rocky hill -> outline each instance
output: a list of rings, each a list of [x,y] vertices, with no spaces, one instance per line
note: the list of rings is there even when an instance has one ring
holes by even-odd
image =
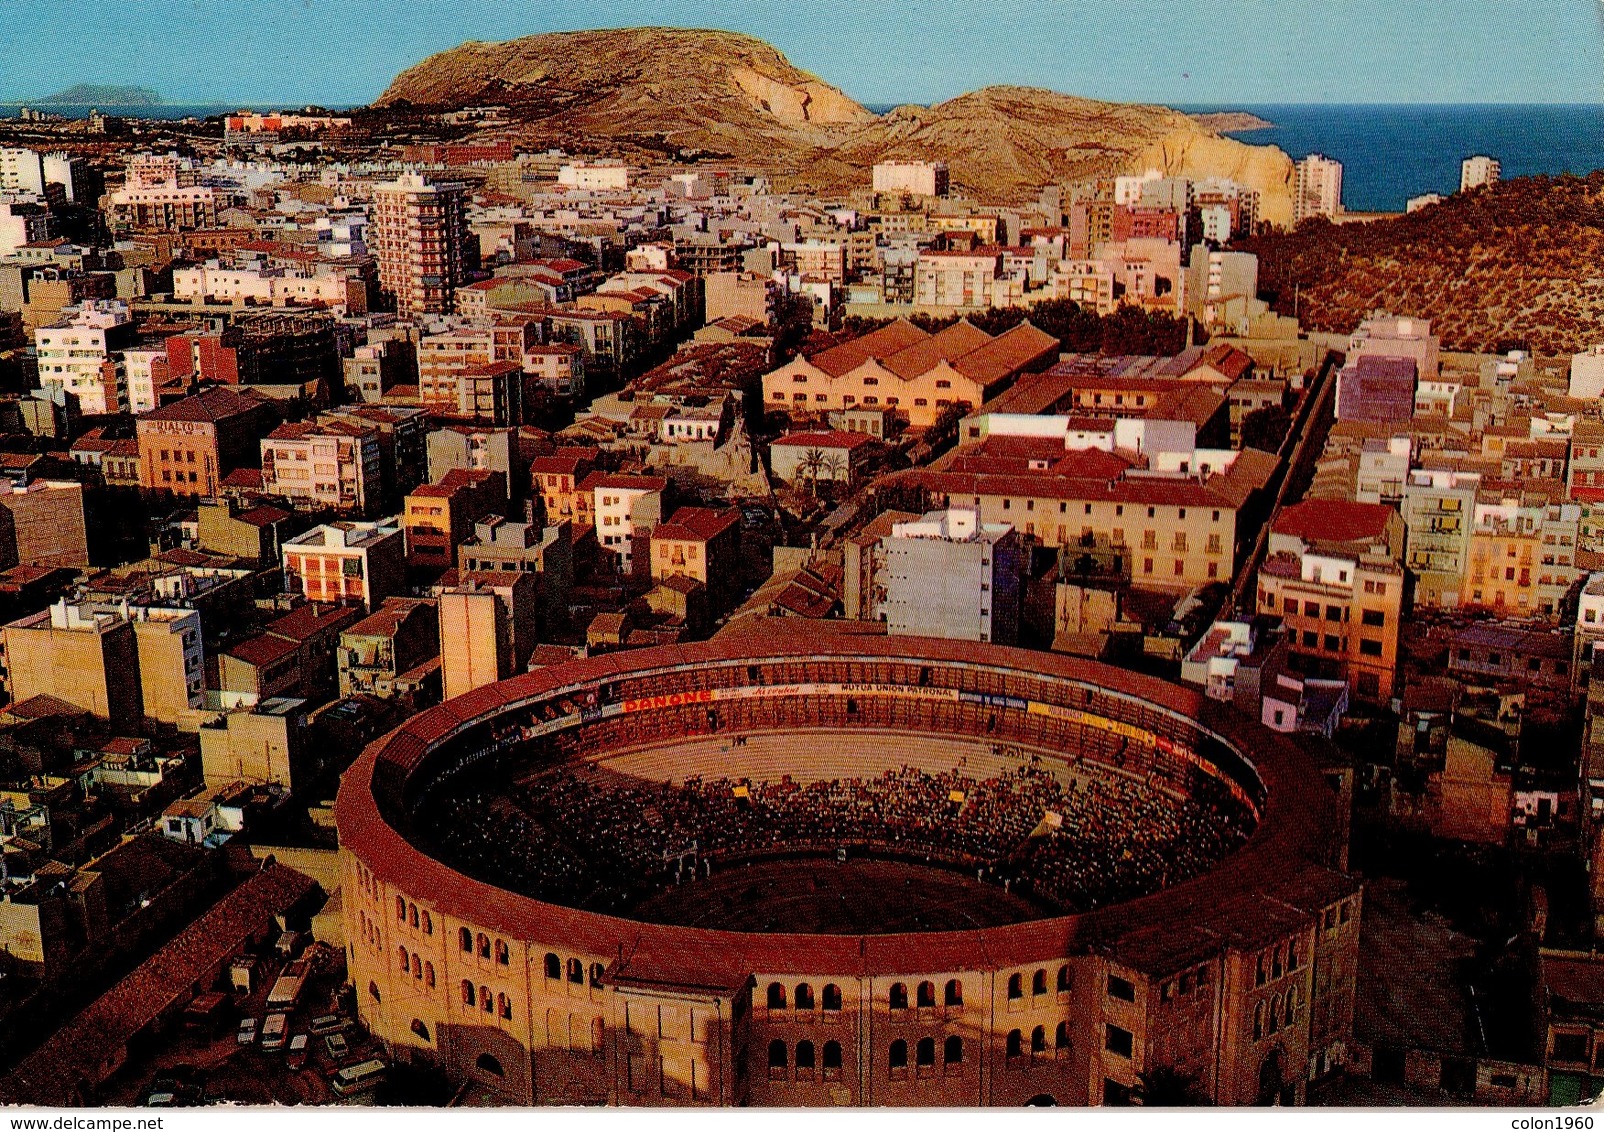
[[[1486,351],[1525,348],[1541,354],[1569,354],[1604,339],[1604,170],[1584,177],[1524,178],[1451,198],[1407,216],[1377,222],[1336,225],[1322,221],[1307,222],[1295,232],[1259,237],[1241,246],[1260,255],[1260,288],[1273,293],[1278,311],[1298,314],[1306,328],[1348,334],[1372,309],[1383,309],[1431,318],[1447,350]]]
[[[592,150],[603,140],[624,157],[707,156],[766,168],[784,185],[830,192],[866,185],[869,165],[887,158],[932,158],[948,161],[955,188],[990,199],[1018,202],[1034,198],[1042,186],[1065,179],[1159,168],[1168,173],[1232,176],[1261,191],[1263,216],[1282,223],[1290,218],[1291,162],[1281,151],[1228,140],[1187,115],[1160,107],[1111,104],[1029,88],[991,87],[930,107],[904,106],[878,117],[828,83],[791,65],[779,51],[760,40],[729,32],[650,28],[544,34],[496,44],[472,42],[434,56],[400,74],[376,103],[380,106],[456,107],[500,102],[516,109],[526,141]]]

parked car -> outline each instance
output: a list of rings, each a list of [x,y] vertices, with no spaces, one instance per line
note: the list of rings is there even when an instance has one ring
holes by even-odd
[[[237,1041],[240,1046],[247,1046],[254,1044],[257,1038],[259,1021],[256,1017],[246,1017],[241,1020],[237,1033]]]
[[[338,1064],[350,1055],[349,1043],[343,1034],[335,1033],[326,1036],[324,1040],[327,1051],[330,1057]]]
[[[274,1013],[267,1016],[261,1031],[261,1045],[264,1050],[272,1051],[284,1048],[287,1041],[288,1015],[284,1013]]]
[[[287,1048],[286,1063],[291,1070],[298,1070],[304,1068],[308,1059],[308,1051],[309,1035],[305,1033],[292,1035]]]

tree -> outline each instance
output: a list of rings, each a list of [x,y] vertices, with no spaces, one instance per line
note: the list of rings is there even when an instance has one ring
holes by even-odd
[[[1168,1108],[1210,1106],[1212,1102],[1203,1091],[1195,1077],[1172,1067],[1160,1066],[1138,1075],[1138,1084],[1133,1094],[1142,1106],[1149,1107]]]
[[[846,484],[847,480],[848,464],[844,457],[838,452],[834,452],[827,455],[822,462],[821,470],[829,473],[829,477],[832,483]]]
[[[1241,448],[1253,448],[1272,453],[1278,453],[1291,427],[1292,415],[1281,405],[1267,405],[1251,412],[1243,420],[1241,428]]]
[[[811,493],[816,496],[817,492],[819,475],[826,462],[825,454],[819,448],[809,448],[799,463],[799,470],[808,478]]]

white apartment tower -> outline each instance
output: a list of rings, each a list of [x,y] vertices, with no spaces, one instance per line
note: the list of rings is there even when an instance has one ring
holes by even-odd
[[[1335,217],[1343,212],[1342,191],[1343,169],[1341,163],[1318,154],[1311,154],[1296,164],[1294,192],[1294,224],[1315,216]]]
[[[1501,180],[1501,161],[1491,157],[1478,155],[1466,159],[1462,164],[1462,173],[1460,191],[1466,192],[1476,188],[1494,185]]]
[[[381,288],[394,296],[397,313],[405,317],[423,314],[449,313],[454,308],[455,290],[465,281],[470,240],[465,207],[466,187],[457,183],[429,183],[421,175],[408,173],[396,181],[375,186],[367,234],[368,249],[377,261]]]

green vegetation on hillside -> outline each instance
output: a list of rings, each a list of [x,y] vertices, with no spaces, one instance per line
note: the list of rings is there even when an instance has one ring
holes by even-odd
[[[1570,354],[1598,341],[1604,324],[1604,170],[1589,175],[1522,178],[1454,197],[1406,216],[1378,222],[1337,225],[1324,220],[1307,221],[1294,232],[1255,237],[1239,246],[1260,256],[1260,286],[1280,313],[1297,314],[1306,328],[1347,334],[1375,308],[1432,319],[1445,349],[1496,352],[1519,347],[1543,354]]]

